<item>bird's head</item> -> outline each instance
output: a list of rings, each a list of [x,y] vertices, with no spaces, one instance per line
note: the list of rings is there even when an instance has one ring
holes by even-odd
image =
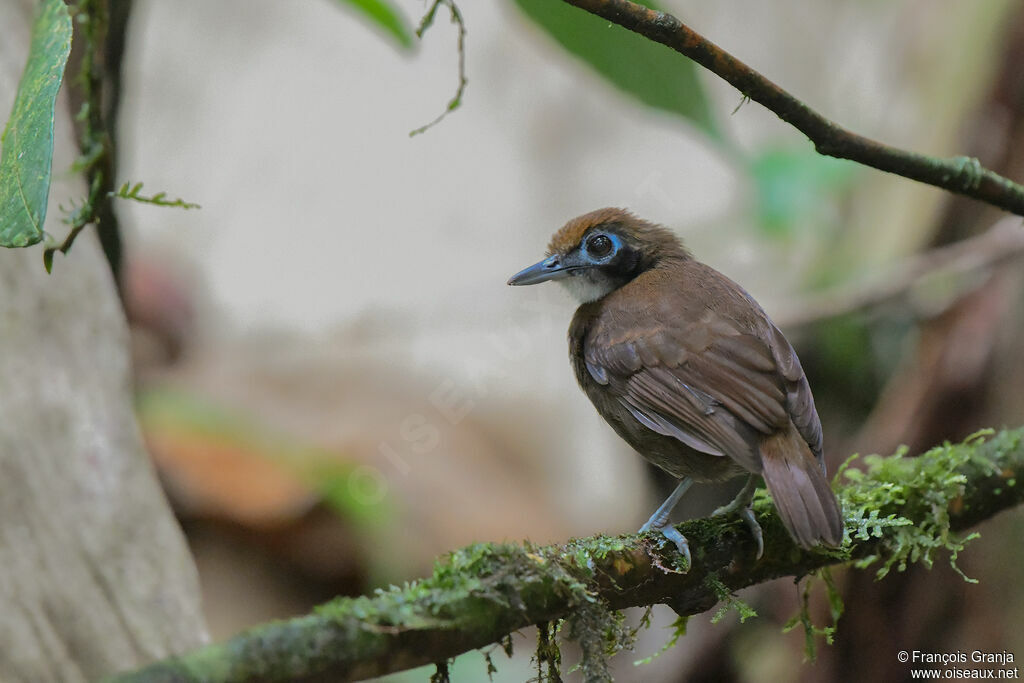
[[[530,285],[558,279],[580,303],[595,301],[614,291],[645,271],[671,260],[684,260],[691,257],[675,235],[664,227],[647,222],[622,209],[607,208],[597,210],[572,219],[554,234],[548,246],[547,258],[517,273],[508,280],[508,285]]]

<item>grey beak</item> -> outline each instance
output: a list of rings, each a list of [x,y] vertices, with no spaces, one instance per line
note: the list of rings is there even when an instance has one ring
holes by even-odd
[[[559,279],[570,275],[571,266],[561,263],[557,255],[554,255],[526,268],[512,276],[508,281],[508,285],[516,286],[531,285],[547,281]]]

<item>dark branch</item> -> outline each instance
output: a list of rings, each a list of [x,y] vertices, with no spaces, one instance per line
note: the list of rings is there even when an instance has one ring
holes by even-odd
[[[689,539],[695,564],[685,573],[675,570],[676,554],[650,536],[596,537],[556,546],[479,544],[451,553],[427,579],[365,597],[338,599],[303,617],[259,626],[227,641],[112,679],[124,683],[152,682],[335,681],[365,678],[436,662],[497,641],[517,629],[566,617],[587,604],[600,603],[614,609],[665,602],[682,615],[704,612],[722,598],[722,586],[731,591],[779,577],[801,577],[821,567],[860,558],[875,558],[885,572],[915,557],[930,565],[938,549],[959,550],[963,545],[954,534],[1024,501],[1024,478],[1018,487],[1016,478],[1024,469],[1024,429],[1002,432],[984,444],[975,439],[959,446],[941,446],[917,458],[892,457],[869,462],[866,474],[846,477],[850,482],[840,492],[850,541],[840,551],[803,552],[792,543],[766,497],[756,500],[756,513],[765,533],[765,556],[757,562],[753,542],[740,519],[718,518],[691,521],[680,526]]]
[[[685,25],[673,16],[626,0],[563,0],[567,3],[599,16],[681,53],[730,83],[746,97],[761,104],[805,134],[821,154],[849,160],[971,197],[1019,215],[1024,215],[1024,187],[982,166],[977,159],[962,157],[940,159],[892,147],[849,131],[822,116],[795,97]]]

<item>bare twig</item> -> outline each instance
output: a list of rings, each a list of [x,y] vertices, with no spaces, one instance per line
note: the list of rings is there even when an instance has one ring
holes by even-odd
[[[417,37],[421,39],[428,28],[432,25],[438,8],[443,4],[449,8],[452,23],[456,24],[458,29],[457,51],[458,55],[458,74],[459,82],[455,93],[443,112],[430,122],[410,132],[408,136],[413,137],[425,132],[443,120],[447,115],[461,106],[462,100],[468,81],[466,76],[465,57],[465,48],[466,26],[460,10],[453,0],[434,0],[416,31]]]
[[[976,199],[1019,215],[1024,215],[1024,187],[982,166],[977,159],[965,157],[940,159],[892,147],[849,131],[829,120],[765,77],[682,23],[674,16],[625,0],[562,0],[567,3],[601,17],[683,54],[727,81],[748,98],[761,104],[805,134],[820,154],[850,160]]]
[[[781,327],[796,327],[869,309],[904,295],[924,279],[936,276],[955,276],[990,267],[1024,255],[1024,226],[1019,218],[1008,216],[999,221],[979,236],[912,256],[889,268],[887,273],[868,282],[840,288],[811,297],[792,310],[773,316]]]

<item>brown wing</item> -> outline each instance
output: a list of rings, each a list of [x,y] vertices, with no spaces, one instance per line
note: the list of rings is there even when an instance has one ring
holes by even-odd
[[[592,377],[609,388],[638,421],[657,432],[674,437],[698,450],[715,455],[728,455],[749,471],[760,472],[759,439],[787,428],[791,418],[816,455],[820,454],[821,430],[803,372],[790,345],[776,329],[768,342],[708,309],[698,320],[686,322],[652,319],[650,309],[642,313],[619,310],[614,314],[615,327],[598,322],[590,329],[584,347],[584,360]]]

